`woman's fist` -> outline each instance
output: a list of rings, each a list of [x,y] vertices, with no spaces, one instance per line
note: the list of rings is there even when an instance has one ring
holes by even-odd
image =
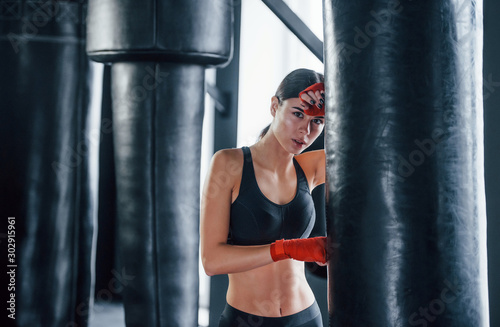
[[[327,253],[326,249],[327,239],[326,237],[314,237],[312,238],[284,240],[279,240],[271,244],[271,256],[273,261],[277,261],[290,258],[293,259],[306,262],[315,262],[326,263],[327,259]]]

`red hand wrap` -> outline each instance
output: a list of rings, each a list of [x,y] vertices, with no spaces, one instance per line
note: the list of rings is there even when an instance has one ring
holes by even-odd
[[[285,253],[284,246],[284,241],[283,239],[275,242],[271,244],[271,250],[270,248],[272,258],[274,262],[281,260],[291,258]]]
[[[312,105],[308,102],[307,101],[302,99],[301,96],[309,91],[315,92],[318,91],[321,93],[324,93],[324,83],[317,83],[310,86],[304,90],[299,93],[299,98],[302,102],[307,104],[308,108],[308,109],[304,110],[305,114],[312,116],[324,116],[325,114],[325,106],[323,105],[321,109],[316,106],[318,105]]]
[[[289,258],[301,261],[310,262],[317,262],[326,263],[327,259],[326,247],[327,237],[315,237],[313,238],[285,240],[279,240],[271,244],[271,254],[273,261],[277,261]]]

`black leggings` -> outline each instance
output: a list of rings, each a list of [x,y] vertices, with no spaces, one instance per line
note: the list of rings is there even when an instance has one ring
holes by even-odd
[[[321,313],[318,305],[315,301],[311,306],[295,314],[282,317],[264,317],[250,314],[231,307],[227,302],[224,310],[221,315],[219,323],[219,327],[323,327]]]

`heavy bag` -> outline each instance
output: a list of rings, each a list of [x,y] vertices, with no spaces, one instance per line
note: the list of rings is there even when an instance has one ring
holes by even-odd
[[[325,49],[327,109],[326,143],[327,159],[329,233],[333,256],[329,264],[329,281],[330,325],[336,326],[488,326],[488,320],[482,125],[482,2],[469,0],[409,1],[355,1],[325,0]]]

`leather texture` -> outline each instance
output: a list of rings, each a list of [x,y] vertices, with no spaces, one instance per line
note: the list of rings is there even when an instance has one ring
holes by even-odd
[[[112,63],[112,94],[118,211],[118,242],[119,260],[132,279],[123,289],[126,326],[197,326],[198,312],[199,188],[201,140],[205,90],[205,67],[224,64],[231,59],[233,9],[231,0],[203,1],[174,1],[90,0],[88,10],[87,53],[93,60]]]
[[[325,0],[325,78],[327,114],[326,138],[328,187],[328,234],[332,242],[334,256],[329,263],[330,326],[488,326],[484,181],[483,177],[482,82],[482,2],[468,0],[410,1],[353,1]]]
[[[200,1],[194,0],[166,0],[162,1],[152,0],[143,1],[129,0],[90,0],[88,12],[88,38],[87,51],[93,60],[104,62],[139,60],[179,62],[186,62],[207,65],[217,65],[226,63],[230,60],[232,53],[233,0]]]
[[[124,268],[133,278],[123,291],[125,314],[127,326],[196,326],[198,307],[199,192],[201,138],[204,104],[204,68],[197,65],[143,62],[139,63],[114,63],[112,68],[113,116],[117,183],[119,258]]]
[[[17,326],[48,327],[77,325],[86,327],[91,309],[92,266],[94,222],[96,213],[97,178],[95,169],[99,139],[99,120],[95,121],[96,108],[90,106],[93,71],[85,53],[84,34],[84,14],[86,10],[84,2],[52,1],[0,1],[0,51],[3,57],[0,65],[1,151],[0,170],[2,194],[0,198],[3,215],[16,217],[16,320],[12,322],[5,313],[1,320],[4,327],[9,320]],[[5,274],[4,265],[1,269],[2,286]],[[1,291],[2,301],[7,292]],[[6,243],[2,240],[2,249]]]

